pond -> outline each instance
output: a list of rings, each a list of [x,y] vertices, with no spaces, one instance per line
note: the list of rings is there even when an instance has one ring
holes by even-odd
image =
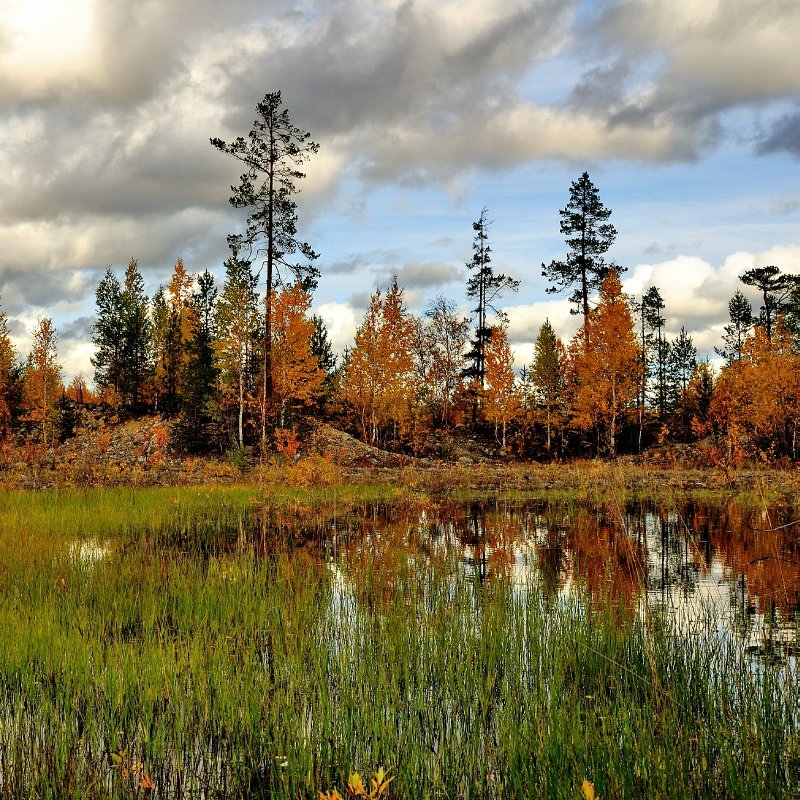
[[[388,583],[399,562],[420,564],[421,560],[445,562],[480,581],[502,580],[521,588],[533,585],[547,597],[582,596],[592,602],[615,602],[646,613],[666,614],[675,630],[688,636],[715,627],[719,635],[737,640],[749,653],[774,661],[792,658],[796,653],[800,608],[800,523],[791,525],[782,511],[745,513],[734,505],[687,503],[678,508],[660,508],[649,502],[604,509],[585,505],[487,501],[461,504],[445,503],[418,509],[371,506],[355,519],[346,515],[313,528],[301,523],[301,536],[318,540],[325,557],[340,577],[365,564],[379,565]]]

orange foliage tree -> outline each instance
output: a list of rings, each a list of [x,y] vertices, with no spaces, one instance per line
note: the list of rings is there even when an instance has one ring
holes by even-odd
[[[272,369],[273,401],[279,428],[285,428],[287,413],[293,408],[310,404],[322,389],[326,374],[320,367],[318,358],[311,350],[311,339],[315,329],[314,322],[307,316],[311,303],[311,298],[298,281],[292,286],[284,289],[276,296],[273,306],[272,343]]]
[[[798,427],[800,423],[800,357],[792,351],[792,338],[782,318],[778,318],[770,339],[764,327],[757,326],[753,335],[746,340],[742,353],[742,358],[723,367],[712,398],[710,409],[710,421],[724,438],[726,446],[726,464],[733,465],[745,454],[758,456],[767,460],[782,456],[796,459],[798,452]]]
[[[612,269],[601,284],[598,307],[589,314],[587,331],[580,330],[571,343],[570,352],[576,385],[573,410],[575,424],[582,430],[595,430],[599,437],[604,431],[608,449],[612,456],[616,454],[618,436],[632,402],[637,399],[641,353],[629,304],[623,293],[617,271]]]
[[[350,353],[345,366],[345,376],[342,386],[343,397],[356,413],[365,441],[376,443],[382,430],[390,426],[395,430],[403,425],[408,417],[414,395],[412,338],[413,322],[403,305],[403,293],[394,277],[384,300],[380,290],[373,293],[363,323],[356,332],[354,348]]]
[[[483,409],[488,420],[494,424],[496,438],[500,426],[502,430],[502,447],[506,448],[506,436],[507,424],[515,417],[521,405],[519,393],[515,385],[515,374],[513,368],[513,359],[505,328],[501,326],[492,327],[491,336],[484,351],[485,367],[485,387]]]

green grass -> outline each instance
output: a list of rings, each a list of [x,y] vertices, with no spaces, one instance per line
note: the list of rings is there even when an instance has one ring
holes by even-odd
[[[370,547],[328,569],[320,542],[290,548],[264,538],[263,519],[344,508],[352,514],[371,502],[405,495],[386,486],[357,489],[161,489],[3,495],[0,507],[0,797],[91,798],[146,796],[145,775],[155,786],[153,797],[316,798],[318,790],[344,786],[349,771],[392,767],[394,798],[579,798],[581,781],[588,777],[602,797],[795,797],[800,789],[800,685],[796,668],[766,666],[722,645],[712,631],[685,641],[670,635],[668,625],[609,607],[589,613],[579,601],[547,600],[535,589],[524,593],[503,579],[483,585],[459,571],[454,553],[371,555]]]

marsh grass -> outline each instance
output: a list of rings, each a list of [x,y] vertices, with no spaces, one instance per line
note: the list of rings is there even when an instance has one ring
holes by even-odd
[[[502,579],[484,583],[458,569],[457,556],[397,557],[388,580],[383,562],[365,557],[330,565],[319,541],[265,544],[264,531],[290,508],[356,513],[374,501],[398,498],[398,490],[382,487],[340,492],[329,487],[322,490],[159,490],[3,496],[0,509],[0,798],[200,797],[317,797],[319,792],[346,785],[350,772],[392,768],[392,798],[577,798],[584,778],[604,797],[795,797],[800,789],[799,684],[794,663],[773,668],[721,643],[712,627],[688,639],[672,635],[668,619],[635,614],[610,600],[600,608],[575,597],[551,597]]]

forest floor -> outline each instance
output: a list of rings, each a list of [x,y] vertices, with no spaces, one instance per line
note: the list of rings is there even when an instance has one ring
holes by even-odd
[[[245,453],[184,457],[174,452],[171,443],[173,422],[154,415],[125,421],[95,413],[84,415],[71,437],[51,451],[7,446],[0,454],[0,486],[6,489],[27,489],[115,485],[144,486],[235,485],[282,485],[383,484],[439,495],[486,492],[540,496],[559,494],[585,499],[603,496],[652,497],[678,492],[700,496],[709,493],[722,497],[750,492],[757,497],[800,497],[800,471],[796,467],[780,470],[753,464],[726,471],[720,467],[699,467],[698,452],[687,446],[661,448],[644,456],[625,456],[612,461],[584,459],[548,463],[501,459],[494,444],[464,430],[431,439],[422,458],[384,451],[322,421],[310,421],[300,436],[300,450],[289,460],[277,455],[262,465]]]

